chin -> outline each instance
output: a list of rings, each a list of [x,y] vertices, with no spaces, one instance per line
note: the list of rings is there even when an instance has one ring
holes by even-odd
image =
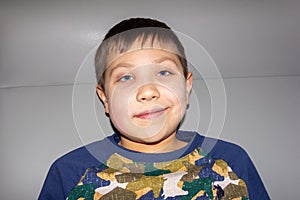
[[[137,138],[137,142],[143,143],[146,144],[154,144],[159,143],[163,141],[170,136],[170,134],[166,135],[158,135],[160,134],[149,137],[141,138]]]

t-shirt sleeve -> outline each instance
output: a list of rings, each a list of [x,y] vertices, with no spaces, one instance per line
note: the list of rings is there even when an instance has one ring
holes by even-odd
[[[242,173],[242,177],[244,177],[245,181],[248,186],[249,198],[253,200],[266,200],[270,199],[262,181],[262,179],[260,177],[258,172],[251,159],[244,149],[240,148],[240,162],[245,163],[244,165],[243,163],[244,168],[241,173]]]
[[[87,151],[85,147],[81,147],[62,156],[55,161],[51,166],[49,170],[38,198],[40,200],[65,200],[69,194],[73,187],[77,185],[84,173],[86,169],[91,166],[99,166],[100,162],[96,159]]]
[[[250,200],[266,200],[270,199],[270,198],[263,183],[261,178],[255,166],[247,152],[241,147],[237,145],[225,142],[221,142],[222,144],[217,146],[219,147],[217,148],[224,148],[227,150],[216,149],[218,153],[219,152],[224,152],[222,156],[225,161],[229,164],[232,169],[240,178],[244,180],[247,186],[249,197]]]
[[[55,162],[50,168],[47,175],[41,191],[38,198],[40,200],[62,200],[66,199],[66,195],[64,190],[64,186],[60,172],[58,167]]]

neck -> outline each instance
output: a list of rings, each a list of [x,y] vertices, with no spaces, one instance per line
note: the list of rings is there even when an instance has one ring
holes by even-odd
[[[179,149],[185,146],[187,143],[177,139],[176,137],[176,133],[175,133],[170,136],[166,138],[161,141],[154,143],[137,142],[132,140],[129,140],[128,138],[121,136],[121,140],[119,144],[120,145],[128,149],[140,152],[147,153],[164,153],[174,151]]]

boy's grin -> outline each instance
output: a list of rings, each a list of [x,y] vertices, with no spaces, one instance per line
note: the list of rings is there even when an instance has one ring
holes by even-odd
[[[159,49],[139,49],[122,54],[109,65],[105,73],[106,79],[104,91],[98,86],[97,91],[99,96],[103,102],[105,107],[105,111],[109,114],[110,119],[115,127],[121,133],[121,142],[126,140],[131,143],[129,149],[138,150],[134,148],[135,144],[143,145],[158,144],[166,141],[169,146],[175,145],[177,139],[175,137],[177,128],[181,121],[185,113],[189,100],[189,96],[192,86],[192,77],[191,72],[184,78],[183,69],[177,55],[173,53]]]
[[[167,111],[168,107],[166,108],[162,108],[154,109],[147,111],[134,115],[135,118],[142,119],[151,119],[159,117],[165,113]]]

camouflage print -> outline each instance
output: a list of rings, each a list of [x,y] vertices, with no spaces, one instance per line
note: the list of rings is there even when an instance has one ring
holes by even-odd
[[[224,160],[215,160],[205,153],[202,149],[198,148],[189,154],[179,159],[167,162],[152,163],[150,162],[136,162],[115,153],[109,157],[105,164],[98,167],[92,167],[87,169],[76,187],[74,187],[67,200],[85,200],[112,199],[123,200],[137,199],[141,200],[146,199],[203,199],[222,200],[237,199],[248,200],[248,193],[246,183],[236,175]]]

